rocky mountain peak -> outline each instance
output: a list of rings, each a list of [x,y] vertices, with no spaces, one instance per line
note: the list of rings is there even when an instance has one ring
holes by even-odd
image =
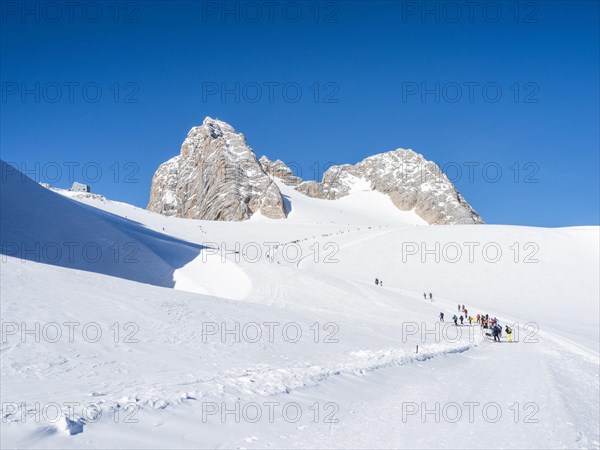
[[[410,149],[399,149],[367,157],[355,165],[348,164],[330,167],[324,174],[321,182],[310,181],[302,183],[295,188],[311,197],[330,199],[337,199],[350,194],[354,177],[368,181],[373,189],[388,195],[394,204],[401,210],[413,210],[430,224],[478,224],[483,223],[482,219],[460,194],[447,177],[435,163],[427,160],[420,154]]]
[[[191,129],[181,147],[180,154],[160,165],[153,178],[150,199],[147,209],[169,215],[197,219],[235,221],[249,219],[254,213],[259,212],[268,218],[284,218],[287,214],[284,201],[277,186],[259,163],[253,151],[247,144],[244,136],[227,123],[207,117],[202,125]]]

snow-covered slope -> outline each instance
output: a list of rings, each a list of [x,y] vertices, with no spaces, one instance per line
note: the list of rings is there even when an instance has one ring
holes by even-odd
[[[136,242],[144,256],[130,268],[108,259],[97,265],[28,258],[3,250],[0,275],[2,330],[0,353],[2,411],[1,446],[53,448],[114,447],[159,448],[457,448],[599,448],[598,227],[548,229],[502,226],[429,226],[413,211],[399,211],[387,195],[368,189],[360,179],[353,180],[349,194],[337,200],[312,199],[277,181],[290,213],[285,221],[274,221],[257,214],[245,222],[215,222],[170,217],[98,197],[49,191],[28,180],[18,183],[2,182],[2,247],[11,242],[100,242],[103,249],[115,243]],[[494,344],[476,327],[448,324],[459,303],[467,306],[470,314],[489,313],[515,329],[517,342]],[[423,291],[433,292],[433,299],[423,299]],[[443,325],[438,320],[440,311],[447,316]],[[383,281],[383,286],[374,285],[375,276]]]

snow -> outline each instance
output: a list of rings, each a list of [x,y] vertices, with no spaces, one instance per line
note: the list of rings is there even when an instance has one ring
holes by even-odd
[[[335,201],[309,198],[278,182],[292,209],[287,220],[271,220],[257,215],[247,222],[212,222],[168,217],[104,198],[48,190],[28,180],[8,177],[2,184],[2,258],[0,275],[2,333],[0,352],[2,415],[0,446],[42,448],[484,448],[600,448],[598,226],[551,229],[509,226],[428,226],[412,211],[399,211],[385,195],[372,191],[360,179],[354,180],[351,195]],[[456,327],[448,322],[463,302],[471,313],[489,313],[516,330],[516,343],[491,344],[476,326]],[[74,258],[51,259],[48,254],[15,252],[10,243],[62,243],[66,241],[98,244],[105,256],[93,264],[76,251]],[[125,263],[123,254],[114,260],[114,244],[136,246],[137,262]],[[500,260],[493,262],[495,248],[502,249]],[[433,300],[423,300],[423,291],[433,292]],[[438,322],[439,311],[445,312],[446,323]],[[62,409],[55,415],[49,406],[56,404]],[[459,248],[464,252],[459,260],[452,251]],[[383,280],[383,287],[374,285],[375,276]]]

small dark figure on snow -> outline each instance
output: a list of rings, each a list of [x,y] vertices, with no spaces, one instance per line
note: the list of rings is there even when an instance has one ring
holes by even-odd
[[[429,295],[429,299],[432,299],[432,294],[430,291]]]
[[[494,342],[500,342],[500,337],[501,329],[499,325],[497,324],[495,324],[492,329],[493,339],[494,337]]]
[[[379,285],[379,279],[377,278],[375,278],[375,284],[378,285]]]
[[[381,286],[383,286],[383,283],[381,279],[379,282],[380,287]]]
[[[461,309],[461,305],[459,303],[458,307],[458,311],[462,310]]]
[[[440,316],[438,317],[440,317],[440,321],[443,322],[444,322],[444,313],[442,312],[440,312]]]
[[[458,319],[456,315],[456,313],[453,317],[453,320],[456,326],[458,325],[457,321]]]
[[[423,293],[424,299],[427,299],[427,294],[425,293]]]
[[[463,326],[463,321],[464,319],[462,314],[460,317],[461,326],[462,324]]]

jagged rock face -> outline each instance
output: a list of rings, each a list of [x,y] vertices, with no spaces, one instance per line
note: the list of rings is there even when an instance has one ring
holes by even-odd
[[[167,161],[159,166],[153,177],[149,203],[147,209],[167,215],[177,215],[177,202],[176,195],[178,178],[179,164],[179,155]]]
[[[263,155],[259,160],[259,161],[263,168],[268,174],[281,180],[285,184],[289,186],[297,186],[302,183],[302,179],[294,175],[291,169],[284,163],[280,160],[271,161],[267,156]]]
[[[283,218],[287,215],[284,201],[277,186],[265,171],[248,145],[243,135],[224,122],[206,118],[201,126],[192,128],[182,145],[181,154],[160,165],[153,178],[150,199],[147,209],[164,214],[180,217],[209,220],[236,221],[246,220],[258,211],[265,216],[271,218]]]
[[[417,214],[430,224],[482,224],[483,220],[459,193],[435,163],[428,161],[421,155],[411,150],[400,149],[369,157],[354,166],[350,165],[333,166],[324,173],[322,181],[318,183],[311,181],[301,183],[295,189],[311,197],[327,199],[338,199],[349,194],[352,183],[352,177],[362,178],[370,182],[372,188],[387,195],[399,209],[406,210],[414,209]]]

